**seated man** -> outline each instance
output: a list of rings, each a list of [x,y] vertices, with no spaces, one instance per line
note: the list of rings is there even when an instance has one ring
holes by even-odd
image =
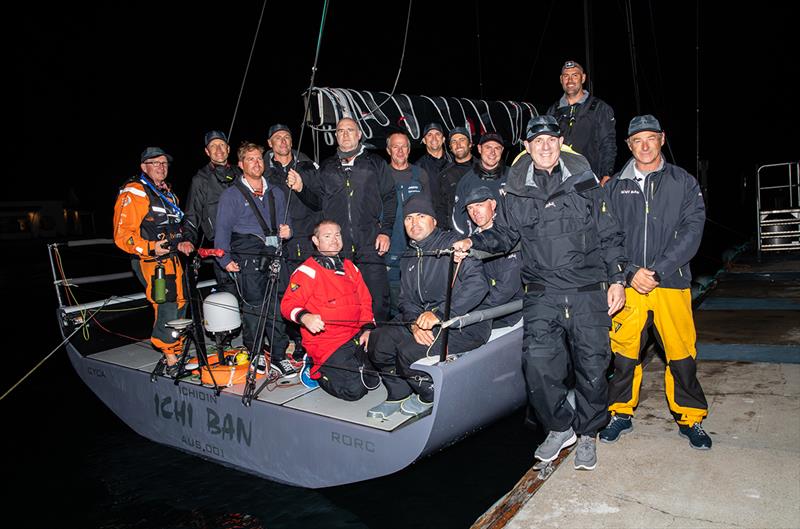
[[[460,235],[438,229],[433,206],[424,194],[415,194],[404,205],[404,225],[412,249],[419,254],[408,253],[400,260],[401,284],[397,322],[414,322],[409,325],[388,325],[374,330],[369,342],[369,356],[375,366],[387,376],[382,377],[388,392],[387,400],[368,411],[368,417],[385,418],[399,411],[410,416],[423,414],[430,410],[433,402],[433,388],[429,377],[424,373],[409,367],[416,361],[427,356],[439,356],[441,351],[440,328],[433,328],[443,318],[447,289],[449,256],[436,257],[432,252],[450,248]],[[460,264],[452,291],[451,315],[462,315],[477,307],[488,293],[488,286],[481,261],[467,258]],[[448,354],[455,354],[471,350],[487,342],[491,331],[489,322],[485,321],[459,329],[449,329]]]
[[[484,270],[489,286],[489,292],[482,305],[489,307],[494,307],[523,298],[523,287],[521,277],[521,258],[518,251],[489,258],[483,260]],[[471,190],[464,199],[464,208],[472,223],[476,228],[475,233],[490,229],[493,225],[496,213],[497,203],[494,192],[487,186],[479,186]],[[522,317],[522,310],[492,320],[492,328],[510,327],[516,324]]]
[[[380,381],[376,375],[365,375],[362,381],[360,368],[365,364],[362,349],[367,347],[371,330],[374,326],[371,296],[358,268],[348,259],[338,257],[343,245],[340,226],[332,220],[322,220],[314,229],[312,240],[319,254],[305,260],[293,273],[281,304],[281,311],[284,317],[301,325],[302,344],[313,361],[310,373],[324,391],[333,396],[348,401],[354,401],[363,397],[369,389],[377,387]]]

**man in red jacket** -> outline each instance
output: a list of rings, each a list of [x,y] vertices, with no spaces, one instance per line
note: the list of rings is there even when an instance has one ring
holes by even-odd
[[[315,228],[312,240],[319,254],[306,259],[293,273],[281,304],[281,311],[284,317],[301,325],[302,344],[313,361],[310,378],[317,380],[324,391],[343,400],[354,401],[363,397],[369,389],[376,388],[381,383],[376,375],[362,375],[361,369],[365,367],[371,372],[375,371],[364,354],[374,322],[371,296],[359,270],[350,259],[343,259],[338,256],[343,246],[340,226],[332,220],[323,220]]]

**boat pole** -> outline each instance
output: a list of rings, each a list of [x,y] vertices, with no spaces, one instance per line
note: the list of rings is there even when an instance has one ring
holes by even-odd
[[[454,261],[455,253],[451,253],[450,257],[448,271],[448,278],[444,312],[444,322],[450,319],[452,292],[454,282],[455,260]],[[440,355],[440,362],[445,362],[447,357],[447,352],[449,337],[449,327],[445,327],[440,330],[442,334],[442,347]]]

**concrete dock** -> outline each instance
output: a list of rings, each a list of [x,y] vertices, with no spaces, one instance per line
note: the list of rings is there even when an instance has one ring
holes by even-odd
[[[780,264],[775,260],[734,266],[718,278],[718,285],[694,311],[698,335],[698,376],[709,403],[709,416],[703,424],[715,443],[710,451],[693,450],[686,439],[680,437],[664,396],[664,361],[655,357],[645,368],[640,404],[634,419],[635,430],[613,444],[598,443],[598,467],[592,472],[573,469],[573,454],[569,454],[550,476],[536,487],[521,481],[515,492],[516,507],[509,509],[502,498],[475,527],[538,528],[800,528],[800,314],[800,262],[796,258]],[[524,501],[520,501],[520,492],[530,491]]]

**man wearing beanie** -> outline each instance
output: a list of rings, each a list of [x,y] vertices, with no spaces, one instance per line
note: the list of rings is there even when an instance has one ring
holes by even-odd
[[[414,362],[426,356],[440,356],[442,344],[440,336],[441,327],[435,325],[442,320],[445,306],[450,255],[435,256],[435,251],[450,248],[459,235],[438,229],[433,206],[425,194],[415,194],[404,205],[404,225],[412,250],[400,260],[401,286],[397,318],[398,324],[381,326],[372,332],[369,342],[369,358],[383,375],[382,379],[388,393],[387,400],[369,410],[368,417],[384,419],[398,412],[411,416],[427,414],[433,405],[434,393],[431,380],[425,373],[411,368]],[[481,261],[467,258],[460,266],[452,289],[451,316],[462,315],[478,307],[488,292],[488,286]],[[471,350],[483,344],[488,340],[491,330],[489,320],[459,329],[449,329],[448,354],[455,354]]]

